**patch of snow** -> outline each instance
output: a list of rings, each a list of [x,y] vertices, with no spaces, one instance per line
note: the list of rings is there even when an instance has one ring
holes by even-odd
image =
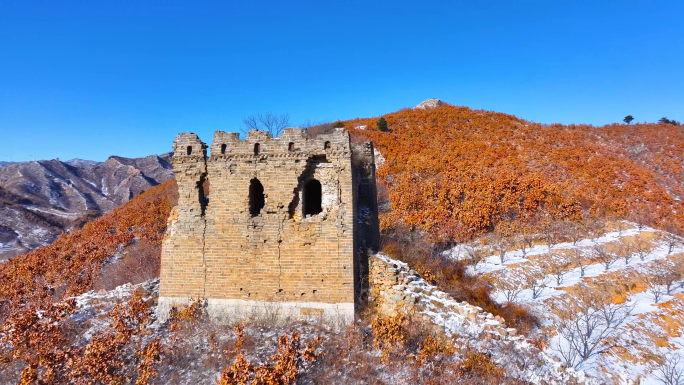
[[[378,169],[385,163],[385,159],[383,155],[380,152],[380,151],[375,148],[374,149],[374,156],[376,167],[376,169]]]
[[[684,302],[680,295],[684,290],[684,281],[674,284],[669,296],[663,294],[656,305],[651,293],[643,288],[626,296],[625,303],[631,312],[614,337],[614,343],[627,352],[623,354],[612,352],[596,356],[581,364],[581,368],[585,368],[593,381],[607,380],[622,384],[630,384],[637,379],[643,384],[659,384],[653,374],[658,368],[648,357],[653,354],[675,358],[676,364],[684,373],[684,345],[677,345],[684,342],[680,330],[672,330],[672,325],[680,325],[681,321],[676,318],[684,309]],[[684,246],[677,246],[669,253],[667,242],[656,239],[650,239],[650,249],[645,255],[633,252],[627,264],[624,258],[616,260],[607,271],[603,264],[585,265],[583,277],[579,267],[564,270],[561,283],[556,282],[555,275],[549,274],[541,279],[545,283],[537,297],[533,298],[532,288],[522,289],[512,301],[532,306],[536,313],[542,315],[542,325],[552,329],[557,317],[551,307],[554,302],[564,303],[569,294],[565,289],[609,273],[614,277],[617,272],[623,272],[624,276],[645,275],[655,261],[663,260],[674,254],[684,253]],[[584,239],[574,244],[570,242],[556,244],[551,247],[540,245],[527,249],[525,253],[518,249],[505,255],[509,258],[502,264],[498,255],[490,255],[476,268],[469,268],[469,274],[490,274],[512,285],[511,289],[493,291],[492,298],[501,304],[509,299],[506,294],[516,285],[528,287],[520,274],[538,273],[544,271],[528,257],[548,254],[554,250],[590,250],[594,246],[618,241],[623,237],[631,237],[643,233],[662,233],[661,231],[646,227],[639,229],[637,225],[626,222],[632,227],[625,230],[609,232],[599,237]],[[545,353],[560,358],[558,351],[569,343],[553,331],[548,337]],[[460,246],[446,252],[446,256],[456,259],[466,259],[466,250]],[[553,253],[547,261],[553,265]]]

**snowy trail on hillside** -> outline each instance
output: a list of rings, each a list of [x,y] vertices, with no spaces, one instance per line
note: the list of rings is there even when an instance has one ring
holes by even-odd
[[[521,263],[531,262],[528,257],[547,254],[553,250],[570,250],[580,248],[585,248],[617,241],[626,236],[634,236],[642,232],[651,232],[656,233],[660,231],[651,228],[645,227],[640,231],[636,227],[625,230],[609,232],[600,237],[583,239],[575,243],[569,242],[558,243],[551,246],[545,245],[536,245],[523,251],[522,249],[518,249],[506,252],[505,264],[501,265],[499,255],[491,255],[478,264],[477,268],[468,270],[470,274],[483,274],[505,269],[507,265],[513,265]],[[444,255],[458,260],[466,258],[461,244],[450,250],[446,251]]]

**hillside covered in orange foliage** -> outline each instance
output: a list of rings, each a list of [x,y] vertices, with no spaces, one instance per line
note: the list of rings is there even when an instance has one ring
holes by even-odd
[[[387,161],[378,170],[379,181],[386,187],[391,209],[381,220],[386,228],[394,222],[422,228],[437,240],[463,240],[488,231],[499,230],[506,234],[560,220],[576,220],[588,217],[623,218],[681,233],[684,229],[684,142],[684,128],[667,124],[616,124],[599,127],[585,125],[537,124],[506,114],[446,105],[431,109],[405,109],[385,115],[389,130],[382,132],[377,127],[378,118],[353,120],[344,122],[355,140],[371,139]]]
[[[125,204],[105,215],[86,224],[82,228],[60,236],[54,243],[13,259],[0,265],[0,321],[11,312],[4,311],[10,308],[16,309],[29,305],[39,308],[67,297],[77,295],[92,289],[94,284],[100,277],[103,268],[110,262],[125,254],[126,248],[141,243],[156,251],[157,255],[153,257],[158,265],[159,249],[170,210],[177,200],[177,194],[175,180],[171,180],[144,192]]]
[[[59,238],[55,243],[0,264],[0,382],[17,383],[99,382],[180,383],[179,378],[191,378],[198,383],[214,383],[219,372],[222,383],[250,382],[259,376],[286,376],[289,384],[302,377],[305,383],[344,383],[343,379],[401,378],[410,372],[413,383],[462,379],[478,383],[501,383],[517,377],[502,368],[514,360],[464,345],[454,351],[454,340],[435,340],[418,323],[405,319],[381,319],[370,311],[362,315],[363,321],[341,334],[311,325],[293,324],[289,328],[262,324],[246,325],[249,338],[243,348],[243,325],[236,325],[235,330],[211,327],[198,301],[186,309],[174,309],[170,323],[153,327],[161,242],[171,209],[178,199],[174,180],[150,189],[112,211]],[[378,117],[343,122],[355,141],[372,140],[386,161],[377,169],[385,252],[407,263],[449,295],[501,317],[534,342],[527,354],[543,351],[546,342],[539,334],[540,323],[523,303],[498,303],[490,294],[504,290],[479,276],[467,274],[467,260],[442,258],[445,244],[477,238],[486,253],[531,246],[533,241],[579,240],[588,234],[571,234],[577,227],[556,227],[557,237],[546,237],[548,228],[573,222],[592,226],[592,219],[618,218],[682,233],[684,229],[681,198],[684,194],[684,131],[681,126],[662,124],[613,125],[598,127],[583,125],[536,124],[505,114],[446,105],[430,109],[406,109],[382,116],[388,123],[387,132],[377,129]],[[506,247],[477,236],[492,232],[510,240]],[[252,364],[246,359],[258,349],[263,365]],[[511,235],[531,234],[529,244]],[[368,342],[363,330],[372,330],[373,344]],[[308,342],[298,346],[301,331]],[[102,327],[94,336],[90,329]],[[288,372],[279,372],[286,363]],[[118,286],[130,282],[138,286]]]

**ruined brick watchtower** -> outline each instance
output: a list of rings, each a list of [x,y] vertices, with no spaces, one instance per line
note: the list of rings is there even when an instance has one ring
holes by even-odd
[[[304,128],[287,128],[278,139],[263,131],[251,130],[242,141],[237,133],[215,132],[209,158],[206,145],[194,133],[181,133],[175,138],[173,162],[179,194],[178,204],[171,213],[162,251],[159,309],[163,317],[173,303],[187,303],[190,298],[206,298],[210,315],[220,320],[233,320],[263,314],[295,318],[314,316],[351,322],[356,307],[362,302],[367,284],[368,252],[377,250],[379,238],[373,150],[371,143],[353,144],[344,128],[312,138]],[[206,180],[211,187],[205,192]]]

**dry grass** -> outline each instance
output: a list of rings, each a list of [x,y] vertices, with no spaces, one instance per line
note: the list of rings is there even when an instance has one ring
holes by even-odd
[[[518,329],[521,333],[525,334],[539,326],[539,321],[528,309],[523,306],[512,303],[501,305],[491,299],[491,284],[480,277],[466,274],[466,266],[464,261],[456,261],[442,256],[442,251],[446,250],[449,246],[429,242],[417,231],[413,231],[401,225],[390,229],[385,230],[383,234],[383,251],[392,257],[407,263],[422,275],[429,275],[441,289],[451,295],[456,301],[465,301],[495,315],[503,317],[509,325]]]
[[[93,286],[94,290],[109,290],[126,283],[137,284],[159,277],[160,265],[161,245],[157,243],[153,243],[145,239],[143,239],[133,244],[123,248],[121,259],[104,267],[101,271],[100,275]]]

